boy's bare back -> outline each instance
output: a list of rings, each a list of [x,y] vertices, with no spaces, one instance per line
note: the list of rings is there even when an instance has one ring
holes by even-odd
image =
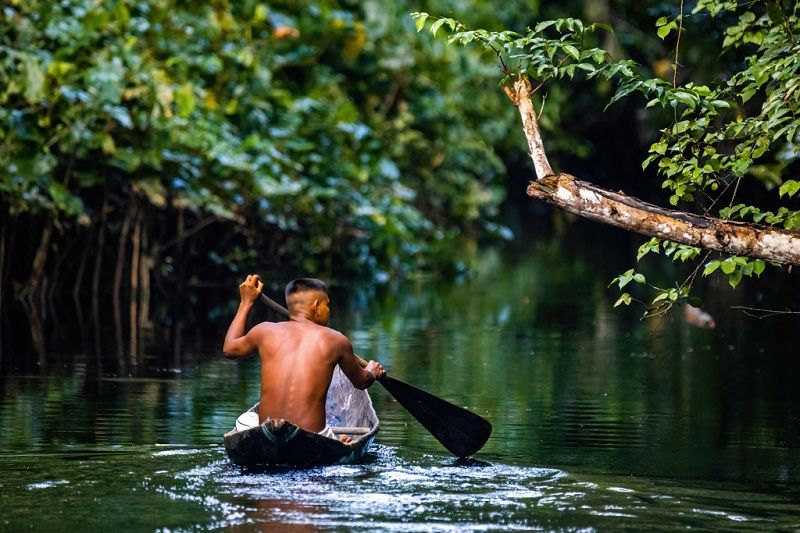
[[[325,428],[325,400],[334,369],[350,344],[342,334],[328,328],[312,323],[290,322],[280,323],[261,323],[252,330],[257,330],[258,350],[261,361],[261,388],[259,417],[262,422],[269,417],[289,420],[299,427],[315,433]]]

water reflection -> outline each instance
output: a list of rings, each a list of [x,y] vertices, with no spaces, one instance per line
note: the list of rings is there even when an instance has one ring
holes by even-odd
[[[482,272],[449,291],[431,290],[431,283],[408,288],[375,305],[376,312],[351,317],[342,328],[353,333],[363,351],[391,361],[391,371],[409,381],[440,392],[492,418],[497,432],[485,451],[520,462],[537,461],[547,464],[576,465],[597,470],[706,479],[773,479],[776,469],[789,473],[790,479],[798,479],[798,460],[783,461],[800,442],[800,429],[795,413],[800,397],[789,376],[799,370],[790,329],[778,323],[743,321],[743,316],[724,309],[716,313],[725,320],[716,331],[701,331],[673,318],[642,322],[632,312],[612,310],[603,267],[579,257],[563,264],[547,245],[516,265],[491,260]]]
[[[361,355],[378,358],[398,377],[489,417],[496,431],[477,458],[492,464],[481,468],[454,464],[437,442],[379,387],[371,392],[382,423],[375,450],[367,464],[269,475],[244,473],[230,465],[218,444],[236,416],[258,396],[258,361],[232,362],[219,357],[219,343],[230,316],[218,310],[178,337],[154,333],[143,338],[136,367],[112,349],[96,353],[79,348],[48,353],[46,369],[24,365],[0,379],[0,497],[8,524],[94,528],[133,524],[144,529],[259,528],[341,529],[440,530],[700,527],[704,529],[800,527],[797,486],[800,481],[800,391],[793,381],[799,370],[793,328],[781,321],[754,321],[717,303],[741,297],[722,287],[708,294],[717,329],[698,329],[674,318],[643,322],[633,310],[611,310],[614,297],[605,284],[620,267],[585,242],[577,249],[546,241],[519,258],[485,251],[474,275],[460,280],[429,279],[360,292],[352,287],[334,291],[334,326],[349,335]],[[80,510],[76,519],[64,521],[51,502]],[[33,349],[15,354],[17,361],[38,358]],[[217,300],[235,303],[235,294],[226,293]],[[75,337],[78,347],[89,333]]]

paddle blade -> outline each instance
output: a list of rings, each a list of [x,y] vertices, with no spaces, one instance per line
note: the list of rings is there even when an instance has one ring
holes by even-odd
[[[465,409],[406,383],[393,378],[387,375],[379,381],[393,397],[436,438],[445,448],[457,457],[470,457],[482,448],[491,434],[492,426],[489,421]]]

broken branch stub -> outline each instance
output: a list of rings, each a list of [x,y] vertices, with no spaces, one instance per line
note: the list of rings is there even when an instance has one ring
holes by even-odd
[[[546,155],[538,125],[538,121],[531,98],[533,90],[528,77],[520,76],[513,82],[513,87],[503,86],[503,90],[509,98],[517,107],[521,117],[524,132],[528,143],[530,155],[538,178],[543,178],[554,174]]]

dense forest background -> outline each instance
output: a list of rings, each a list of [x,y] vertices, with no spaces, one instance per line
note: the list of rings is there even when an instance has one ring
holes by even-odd
[[[376,282],[426,271],[451,274],[468,269],[469,253],[482,243],[524,239],[525,228],[557,216],[527,200],[523,191],[532,171],[516,111],[499,89],[497,58],[418,36],[410,11],[429,11],[458,18],[474,28],[523,30],[540,20],[571,16],[610,24],[615,32],[600,34],[598,43],[617,59],[632,58],[652,75],[672,80],[676,33],[663,40],[655,32],[655,21],[680,12],[678,2],[593,0],[550,3],[517,0],[498,4],[475,1],[218,1],[196,3],[177,0],[64,0],[59,2],[7,0],[0,7],[0,317],[3,345],[14,344],[12,312],[23,310],[29,322],[43,324],[55,319],[48,309],[68,305],[89,310],[96,330],[107,316],[126,325],[125,346],[137,353],[139,332],[157,322],[174,333],[199,298],[184,299],[188,288],[226,286],[247,270],[283,277],[301,275]],[[645,110],[641,99],[629,98],[604,110],[615,90],[610,82],[571,82],[551,86],[541,103],[541,121],[554,167],[656,201],[659,185],[640,168],[649,146],[672,117],[668,111]],[[738,54],[715,55],[726,24],[702,13],[689,18],[681,38],[679,80],[710,81],[740,65]],[[764,197],[776,184],[768,172],[741,194]],[[47,342],[41,328],[32,328],[33,345],[41,352]]]

